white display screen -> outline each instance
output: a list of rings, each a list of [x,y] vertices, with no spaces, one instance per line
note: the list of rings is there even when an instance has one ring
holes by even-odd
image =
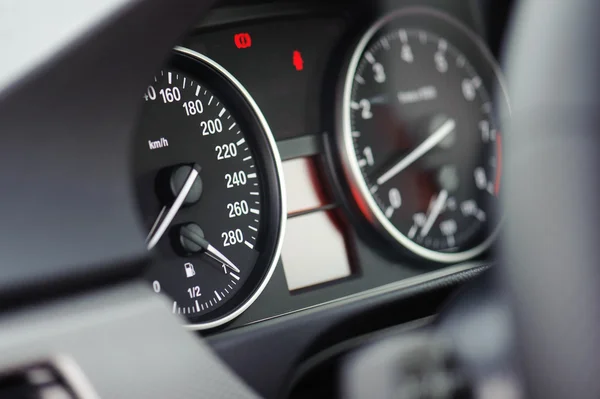
[[[343,278],[351,275],[351,268],[343,232],[333,218],[330,210],[319,210],[329,204],[323,194],[315,177],[314,162],[309,158],[302,158],[284,162],[283,167],[286,187],[287,191],[288,219],[282,254],[282,261],[288,287],[290,291],[306,288]]]

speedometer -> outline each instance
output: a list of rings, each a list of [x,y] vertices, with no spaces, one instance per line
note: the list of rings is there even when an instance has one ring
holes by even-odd
[[[172,300],[172,312],[186,316],[193,328],[202,329],[220,325],[240,314],[258,296],[270,277],[278,259],[284,227],[284,197],[279,158],[270,130],[260,111],[243,86],[215,62],[190,50],[179,48],[168,65],[158,72],[144,94],[142,111],[135,140],[135,167],[138,196],[148,233],[147,246],[153,253],[153,263],[146,274],[156,292],[167,294]]]
[[[477,256],[489,247],[498,228],[498,220],[494,217],[501,188],[502,160],[502,135],[495,116],[496,98],[507,101],[496,65],[488,51],[477,37],[459,22],[444,14],[424,8],[399,10],[380,19],[364,34],[353,53],[342,88],[337,137],[343,165],[357,203],[369,221],[388,238],[421,257],[440,262],[458,262]],[[500,89],[499,96],[494,95],[495,89]]]

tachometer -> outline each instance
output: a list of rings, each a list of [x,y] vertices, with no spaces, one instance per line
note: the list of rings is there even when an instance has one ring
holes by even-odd
[[[338,141],[344,168],[357,202],[369,221],[387,236],[421,257],[440,262],[458,262],[476,256],[489,247],[498,225],[494,212],[501,186],[502,138],[495,115],[494,89],[502,87],[497,67],[488,51],[466,27],[446,15],[427,9],[420,8],[397,11],[379,20],[364,35],[353,53],[343,85],[339,110]],[[503,91],[498,98],[508,101]]]
[[[172,312],[186,316],[193,328],[202,329],[220,325],[240,314],[261,292],[271,275],[279,257],[284,227],[284,197],[279,156],[270,130],[260,111],[245,89],[221,67],[206,57],[186,49],[178,48],[169,64],[158,72],[142,97],[144,103],[135,140],[135,166],[138,197],[148,232],[147,246],[154,251],[153,262],[147,274],[156,292],[165,293],[173,300]]]

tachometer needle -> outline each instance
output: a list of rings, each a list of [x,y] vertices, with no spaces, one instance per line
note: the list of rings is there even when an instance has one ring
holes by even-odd
[[[158,243],[173,220],[175,216],[183,204],[185,199],[189,193],[195,181],[199,174],[200,168],[198,165],[193,165],[192,169],[183,186],[168,211],[165,212],[165,207],[160,213],[146,241],[148,250],[153,249]]]
[[[435,221],[439,215],[442,211],[445,205],[448,198],[448,193],[446,190],[442,190],[438,195],[434,203],[425,223],[422,228],[420,235],[421,237],[425,237],[430,231]]]
[[[219,262],[233,271],[240,274],[240,270],[224,255],[214,247],[201,235],[188,226],[184,226],[181,230],[180,234],[184,237],[192,242],[197,245],[204,250],[207,255]]]
[[[455,129],[456,123],[454,119],[448,119],[431,135],[416,148],[399,162],[377,179],[377,184],[381,185],[385,183],[401,172],[427,153],[437,145]]]

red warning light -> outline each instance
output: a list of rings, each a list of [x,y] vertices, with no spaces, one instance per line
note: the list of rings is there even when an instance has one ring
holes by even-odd
[[[293,64],[297,71],[302,71],[304,68],[304,62],[300,51],[295,50],[293,53]]]
[[[234,35],[234,42],[237,48],[239,49],[243,49],[251,47],[252,43],[250,34],[248,33],[239,33]]]

